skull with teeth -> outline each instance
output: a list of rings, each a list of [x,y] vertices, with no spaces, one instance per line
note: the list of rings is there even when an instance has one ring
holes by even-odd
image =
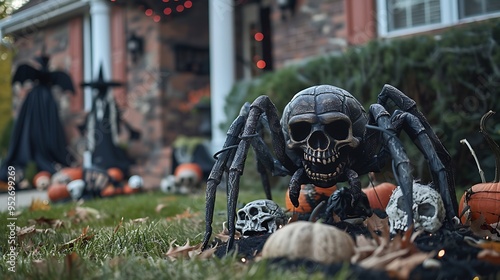
[[[286,216],[281,207],[272,200],[260,199],[248,203],[241,209],[237,213],[237,219],[235,228],[244,236],[248,236],[275,232],[279,227],[284,225],[286,221]]]
[[[445,217],[445,211],[443,201],[439,193],[429,185],[423,185],[417,182],[414,182],[413,187],[413,204],[412,209],[415,229],[422,229],[431,233],[435,232],[441,228]],[[407,231],[407,215],[404,209],[404,199],[402,191],[400,187],[397,187],[394,191],[386,208],[386,211],[389,219],[390,231],[394,233],[399,230]]]
[[[339,176],[343,174],[346,167],[350,167],[351,158],[356,154],[352,151],[358,147],[364,133],[366,121],[364,108],[348,91],[332,86],[325,85],[306,89],[296,94],[285,109],[281,123],[287,146],[290,150],[288,155],[296,162],[301,161],[308,177],[318,186],[327,187],[336,183]]]

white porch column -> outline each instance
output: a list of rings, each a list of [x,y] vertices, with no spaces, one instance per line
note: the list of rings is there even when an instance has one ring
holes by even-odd
[[[90,17],[85,17],[84,24],[84,35],[85,39],[90,39],[90,44],[84,39],[84,59],[85,63],[84,72],[84,81],[89,82],[97,79],[101,65],[103,68],[103,75],[105,80],[111,79],[111,56],[110,11],[109,7],[105,0],[90,0]],[[91,88],[84,88],[84,104],[86,110],[90,110],[93,96]],[[91,155],[90,151],[85,151],[83,157],[83,163],[84,167],[89,167],[92,163]]]
[[[226,118],[224,110],[225,100],[231,89],[234,83],[235,77],[234,30],[233,0],[209,0],[209,25],[210,47],[210,77],[211,109],[212,143],[211,148],[213,153],[221,149],[226,137],[226,131],[222,131],[219,126]]]
[[[90,3],[91,36],[92,64],[92,71],[93,79],[97,77],[101,64],[103,68],[104,79],[107,80],[111,79],[111,44],[110,40],[111,36],[110,31],[110,10],[106,0],[91,0]]]

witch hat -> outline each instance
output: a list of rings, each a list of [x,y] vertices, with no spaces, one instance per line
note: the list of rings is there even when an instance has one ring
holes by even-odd
[[[123,83],[115,81],[104,81],[103,68],[102,64],[99,70],[98,79],[95,81],[89,82],[85,82],[81,83],[82,88],[83,87],[90,87],[98,90],[100,94],[105,94],[110,87],[116,87],[123,86]]]

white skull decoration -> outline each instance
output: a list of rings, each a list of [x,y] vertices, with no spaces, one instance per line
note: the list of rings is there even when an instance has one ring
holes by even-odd
[[[183,163],[178,166],[175,170],[174,174],[175,178],[175,183],[177,187],[177,192],[182,194],[186,194],[194,192],[200,189],[203,174],[200,166],[194,163]]]
[[[440,194],[429,185],[423,185],[417,182],[413,182],[413,202],[412,209],[415,229],[423,229],[428,232],[432,233],[435,232],[441,228],[445,215],[444,205]],[[390,230],[393,234],[398,230],[407,231],[407,215],[404,209],[404,203],[403,194],[401,188],[398,186],[391,195],[389,202],[386,208],[386,212],[389,218]]]
[[[178,187],[176,184],[174,175],[169,175],[167,176],[161,180],[160,185],[160,189],[165,193],[174,194],[178,192]]]
[[[268,233],[272,233],[285,224],[286,220],[286,216],[281,207],[272,200],[264,199],[260,199],[248,203],[241,209],[237,213],[237,219],[235,228],[242,233],[243,236],[247,236]]]
[[[72,181],[67,184],[67,189],[71,196],[71,197],[73,200],[77,200],[81,198],[83,194],[86,185],[85,181],[84,181],[80,179],[77,179]]]

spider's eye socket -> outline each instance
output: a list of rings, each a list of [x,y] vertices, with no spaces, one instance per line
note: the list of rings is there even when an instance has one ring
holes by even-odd
[[[325,132],[331,137],[336,140],[344,140],[348,138],[349,134],[350,123],[345,120],[336,120],[332,122],[325,125]]]
[[[312,125],[310,123],[303,121],[300,122],[290,123],[290,136],[293,140],[297,142],[304,141],[310,133]]]

